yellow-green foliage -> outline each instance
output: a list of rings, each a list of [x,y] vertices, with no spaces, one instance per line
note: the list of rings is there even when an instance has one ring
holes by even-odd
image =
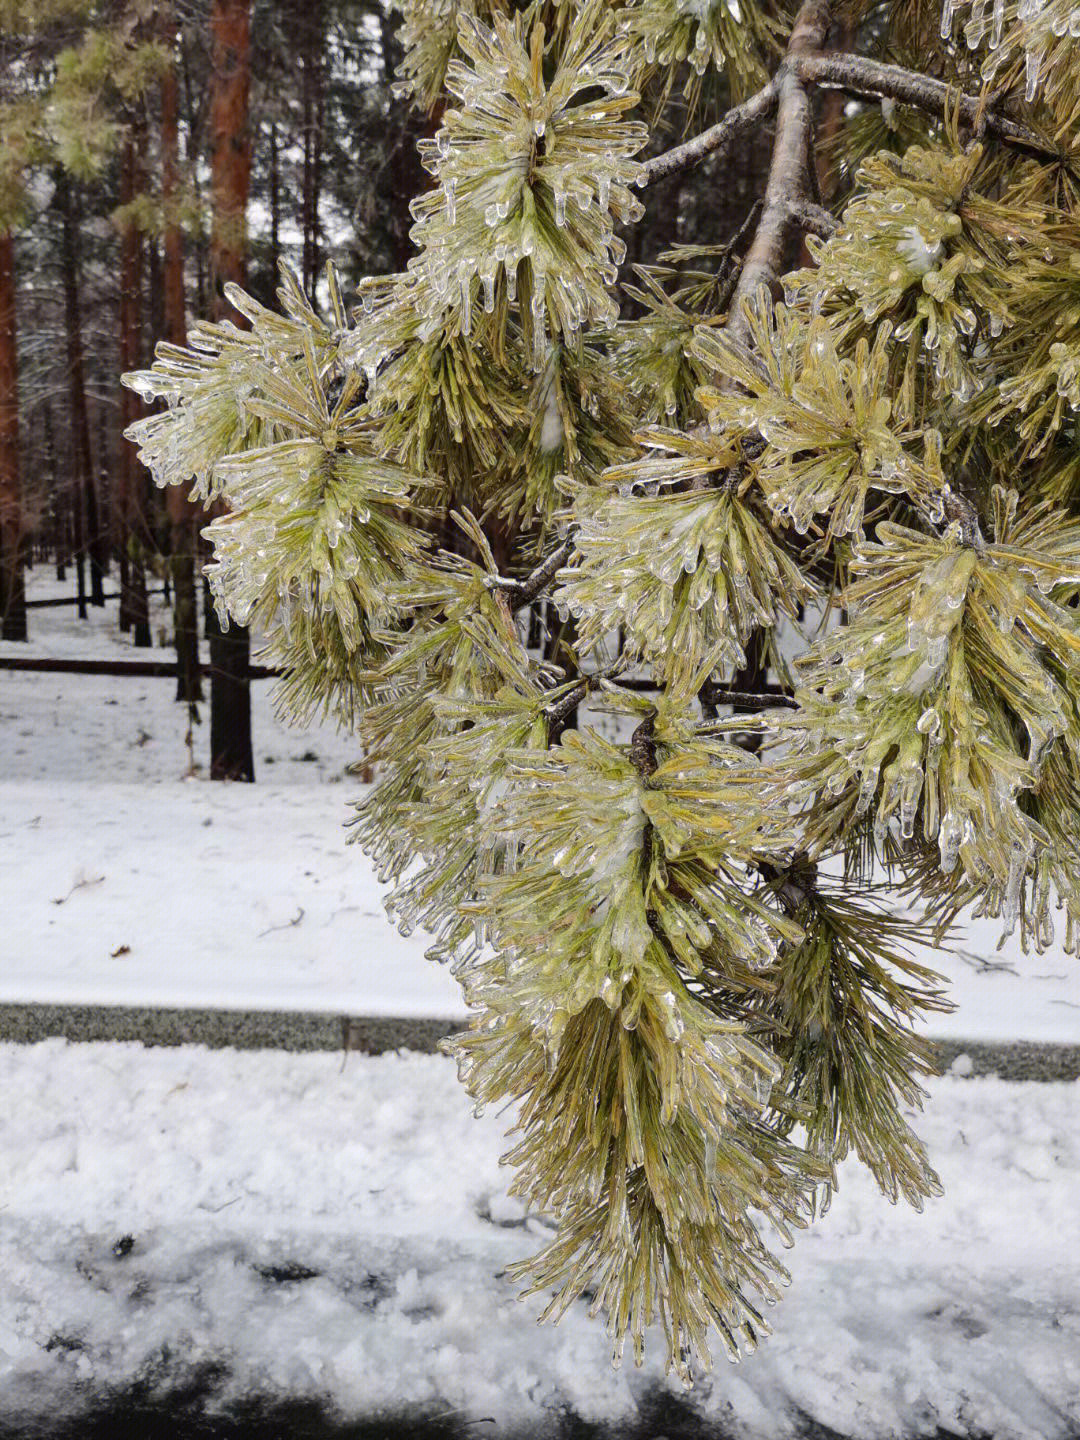
[[[912,1029],[922,1014],[952,1008],[938,987],[939,977],[910,959],[904,943],[920,937],[917,927],[887,912],[888,896],[852,900],[841,887],[818,878],[811,867],[795,866],[784,876],[780,887],[789,912],[805,930],[802,942],[786,948],[778,959],[776,988],[764,1005],[776,1026],[775,1051],[785,1068],[771,1096],[782,1134],[801,1123],[811,1151],[838,1162],[854,1150],[893,1203],[901,1196],[920,1209],[926,1197],[942,1194],[939,1181],[901,1107],[918,1107],[925,1096],[918,1079],[935,1072],[932,1044]]]
[[[684,92],[693,110],[700,96],[703,76],[711,69],[726,75],[733,98],[739,100],[766,82],[771,61],[779,52],[783,29],[773,14],[754,0],[669,0],[637,0],[627,6],[627,22],[631,33],[639,43],[645,65],[644,78],[650,78],[653,71],[659,72],[664,97],[669,92],[681,65],[686,69]]]
[[[758,211],[733,239],[718,197],[715,243],[673,246],[617,284],[651,133],[641,114],[672,129],[694,111],[700,82],[734,96],[765,78],[788,23],[773,3],[534,0],[403,0],[404,89],[440,118],[422,153],[435,184],[414,202],[416,254],[402,273],[366,280],[351,314],[329,272],[330,314],[319,315],[286,273],[279,313],[229,290],[246,326],[200,324],[129,383],[164,407],[129,429],[159,483],[183,484],[213,505],[211,584],[224,612],[262,629],[288,714],[330,709],[352,730],[378,777],[358,806],[352,837],[375,861],[401,929],[424,928],[462,986],[473,1019],[449,1047],[477,1104],[512,1104],[514,1189],[557,1227],[545,1251],[512,1267],[556,1317],[586,1294],[607,1316],[616,1357],[662,1323],[670,1366],[689,1379],[718,1340],[731,1355],[753,1348],[785,1276],[771,1249],[826,1205],[846,1155],[865,1163],[886,1195],[920,1205],[939,1183],[909,1123],[932,1059],[920,1028],[948,1002],[905,946],[937,937],[968,906],[1041,949],[1052,943],[1054,901],[1065,907],[1065,947],[1080,951],[1080,162],[1076,160],[1077,67],[1053,25],[1062,5],[948,8],[946,30],[973,42],[941,44],[938,0],[841,4],[833,12],[875,60],[920,60],[952,88],[945,111],[865,104],[829,145],[843,194],[835,232],[807,175],[805,195],[775,195],[741,281]],[[806,223],[810,262],[754,294],[770,235],[791,254]],[[0,182],[2,203],[17,203],[36,115],[27,114]],[[955,97],[983,68],[1009,88],[986,116]],[[90,45],[70,66],[90,75],[105,52]]]
[[[421,144],[421,154],[439,185],[413,202],[416,224],[411,234],[424,253],[413,265],[422,271],[438,303],[456,314],[462,333],[469,334],[474,304],[491,314],[503,288],[512,300],[519,284],[529,295],[525,320],[534,337],[533,350],[538,368],[548,350],[543,335],[547,316],[554,336],[572,337],[586,322],[616,318],[608,288],[626,251],[612,224],[638,219],[643,207],[629,189],[640,173],[632,157],[648,139],[645,125],[623,118],[637,103],[626,64],[627,38],[616,34],[611,13],[597,0],[590,0],[578,10],[549,82],[544,75],[544,27],[495,15],[491,29],[467,14],[460,18],[459,43],[466,59],[450,64],[446,86],[460,105],[447,111],[435,140]]]
[[[695,338],[695,352],[723,378],[719,387],[703,387],[698,396],[714,429],[724,436],[757,434],[768,443],[751,465],[755,477],[775,514],[790,520],[798,535],[808,534],[818,514],[826,518],[816,530],[825,543],[849,534],[861,535],[872,493],[904,493],[916,503],[936,507],[942,481],[938,455],[940,440],[935,430],[917,430],[894,415],[888,380],[891,326],[879,326],[872,349],[861,336],[846,355],[838,346],[836,333],[822,316],[807,319],[789,308],[772,306],[763,291],[749,315],[753,352],[731,344],[725,331],[701,327]],[[913,447],[920,440],[922,455]]]
[[[1025,796],[1037,787],[1047,755],[1060,746],[1073,755],[1080,746],[1080,616],[1055,601],[1054,594],[1073,593],[1080,580],[1080,526],[1056,524],[1047,505],[1018,515],[1016,495],[996,491],[993,540],[965,544],[956,525],[939,539],[892,524],[878,525],[878,543],[859,546],[850,567],[856,579],[843,594],[849,623],[818,642],[800,665],[799,709],[777,722],[787,752],[777,761],[776,793],[807,805],[805,827],[811,853],[821,853],[858,817],[873,811],[876,843],[884,849],[887,825],[897,824],[899,840],[913,840],[918,817],[923,840],[937,844],[945,876],[957,869],[1009,931],[1016,926],[1029,870],[1037,874],[1040,854],[1050,840],[1046,827],[1032,817]]]
[[[794,617],[799,605],[814,597],[814,588],[774,536],[743,486],[679,488],[733,468],[739,453],[711,438],[693,439],[677,432],[653,430],[647,436],[650,453],[630,464],[609,469],[605,487],[578,505],[577,565],[565,572],[555,598],[579,619],[581,644],[592,647],[621,626],[629,655],[649,658],[667,683],[684,691],[714,671],[732,672],[746,663],[745,647],[754,632],[775,627],[782,613]]]

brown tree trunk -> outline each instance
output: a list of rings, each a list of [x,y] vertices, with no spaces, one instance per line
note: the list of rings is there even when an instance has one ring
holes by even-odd
[[[83,532],[81,548],[89,559],[90,581],[90,604],[104,606],[102,549],[93,463],[85,382],[85,367],[80,296],[80,272],[76,202],[70,178],[61,171],[57,190],[62,219],[61,248],[65,318],[65,338],[68,379],[68,395],[73,486],[79,497]]]
[[[251,150],[249,120],[251,0],[211,0],[212,71],[210,127],[212,222],[210,256],[215,315],[220,318],[231,312],[221,288],[226,282],[244,284],[246,252],[246,212],[250,180]],[[234,626],[223,634],[211,606],[207,615],[211,665],[211,778],[254,781],[249,678],[250,636],[246,627]]]
[[[190,501],[180,486],[169,486],[166,498],[170,535],[170,567],[174,591],[174,631],[178,665],[177,700],[192,704],[203,699],[199,667],[195,575],[196,529],[203,507]],[[186,342],[186,328],[183,239],[177,215],[178,163],[178,88],[175,62],[164,71],[161,82],[161,114],[162,200],[165,219],[164,242],[163,298],[164,314],[163,332],[166,339],[182,347]],[[161,27],[162,41],[170,52],[175,48],[175,18],[171,3],[162,6]]]
[[[122,439],[118,458],[115,509],[116,542],[120,560],[120,587],[119,626],[122,632],[131,632],[134,603],[131,585],[131,545],[133,512],[134,456],[129,442]],[[128,220],[121,233],[119,313],[119,346],[121,369],[126,373],[137,368],[138,236],[133,222]],[[135,165],[134,142],[129,134],[122,148],[120,174],[120,205],[127,205],[133,200],[135,191]],[[121,425],[124,429],[138,417],[138,405],[135,393],[124,387],[121,393]]]
[[[250,0],[211,0],[212,88],[210,107],[210,133],[212,225],[210,250],[215,316],[228,316],[230,309],[220,290],[225,282],[244,284],[246,269],[246,211],[250,184],[251,148],[249,125],[250,61]]]
[[[302,274],[305,293],[313,296],[319,265],[319,198],[321,178],[324,108],[323,43],[323,8],[321,0],[300,0],[300,49],[303,69],[302,88],[303,165],[302,188],[302,220],[303,242]]]
[[[281,208],[280,161],[277,123],[273,120],[270,127],[270,164],[269,187],[270,221],[271,271],[276,283],[280,253],[280,224]]]
[[[70,554],[70,543],[68,533],[69,509],[67,499],[60,488],[51,406],[47,400],[42,407],[42,429],[44,454],[49,486],[57,580],[63,582],[66,578],[66,567]]]
[[[148,475],[137,461],[133,447],[125,441],[128,458],[130,542],[129,572],[133,642],[137,648],[149,648],[152,644],[146,571],[147,558],[153,548],[151,486]],[[149,248],[146,237],[132,224],[133,258],[128,319],[131,329],[128,345],[132,368],[142,366],[147,359],[143,344],[146,297],[143,288],[144,273],[148,270]],[[133,145],[131,174],[132,198],[144,190],[146,175],[141,158],[146,149],[147,136],[144,115],[138,111],[132,124],[131,135]],[[143,415],[144,407],[137,394],[124,390],[129,397],[131,419]]]
[[[12,234],[0,233],[0,638],[7,640],[27,640],[25,594],[22,498],[19,459],[17,328],[15,304],[14,251]]]

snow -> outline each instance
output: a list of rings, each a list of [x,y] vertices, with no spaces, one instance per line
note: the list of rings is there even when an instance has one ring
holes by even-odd
[[[412,1405],[554,1435],[566,1406],[588,1421],[630,1426],[651,1393],[682,1391],[662,1374],[663,1337],[654,1336],[643,1371],[611,1369],[605,1331],[579,1303],[557,1328],[534,1325],[543,1298],[519,1301],[503,1267],[545,1241],[545,1223],[505,1196],[507,1173],[497,1163],[512,1116],[473,1117],[450,1060],[434,1055],[339,1056],[50,1042],[0,1046],[0,1274],[0,1416],[68,1413],[111,1386],[176,1384],[210,1361],[221,1366],[215,1399],[222,1406],[251,1393],[319,1398],[349,1418]],[[860,1440],[940,1432],[1012,1440],[1054,1440],[1080,1431],[1080,1131],[1076,1123],[1080,1084],[1022,1084],[940,1078],[919,1126],[947,1189],[922,1215],[886,1204],[862,1169],[848,1163],[831,1209],[789,1253],[794,1284],[772,1315],[775,1333],[754,1356],[702,1378],[688,1399],[705,1420],[744,1440],[794,1438],[808,1419]],[[124,1235],[135,1242],[126,1256],[113,1249]]]
[[[175,680],[0,671],[0,893],[19,902],[4,905],[0,1002],[290,1010],[376,1016],[454,1018],[466,1014],[459,988],[446,971],[424,959],[425,937],[402,938],[386,920],[381,889],[365,856],[346,844],[350,805],[364,789],[344,768],[363,757],[355,740],[328,724],[305,732],[287,728],[273,714],[273,681],[252,683],[256,784],[211,784],[201,776],[187,779],[186,708],[174,701]],[[114,605],[79,623],[73,608],[30,611],[30,644],[0,644],[0,655],[68,658],[172,658],[173,651],[133,651],[116,630]],[[64,593],[51,578],[34,570],[30,594]],[[195,757],[206,759],[208,710],[195,735]]]
[[[301,1054],[49,1042],[0,1049],[0,1424],[66,1416],[136,1381],[155,1393],[201,1374],[222,1407],[249,1395],[312,1397],[350,1418],[409,1408],[557,1435],[566,1410],[619,1434],[642,1433],[656,1398],[683,1394],[662,1372],[663,1340],[655,1336],[643,1371],[611,1369],[604,1327],[577,1305],[557,1329],[533,1324],[545,1297],[519,1301],[503,1269],[544,1242],[547,1223],[505,1195],[510,1175],[498,1166],[512,1114],[475,1117],[444,1056]],[[0,672],[0,1001],[229,1006],[447,1018],[464,1013],[450,976],[423,959],[423,938],[401,939],[383,919],[380,888],[364,857],[344,844],[356,743],[328,728],[292,733],[273,720],[269,681],[253,686],[257,785],[226,785],[186,776],[185,711],[173,701],[173,681]],[[813,1424],[859,1440],[941,1434],[1048,1440],[1080,1435],[1080,1085],[975,1080],[961,1055],[916,1122],[946,1188],[922,1215],[886,1204],[859,1166],[846,1164],[834,1205],[789,1254],[794,1285],[772,1318],[776,1333],[753,1358],[701,1378],[687,1401],[702,1425],[738,1440],[797,1440]],[[958,1011],[933,1031],[962,1038],[1080,1041],[1077,963],[1057,951],[1025,958],[984,925],[959,942],[967,954],[927,957],[952,976]],[[118,655],[113,606],[82,625],[69,610],[31,611],[31,645],[2,645],[0,654]],[[57,589],[35,570],[31,595]]]
[[[381,889],[365,857],[346,843],[350,804],[364,788],[344,768],[361,757],[356,742],[329,724],[304,732],[287,729],[273,717],[273,681],[252,684],[257,784],[248,786],[187,779],[186,708],[175,703],[173,680],[0,672],[0,893],[19,899],[5,908],[5,934],[0,946],[0,1002],[91,1003],[311,1011],[378,1016],[457,1018],[466,1012],[450,974],[424,960],[424,935],[402,938],[384,919]],[[948,977],[957,1009],[930,1022],[936,1038],[1080,1043],[1080,964],[1057,948],[1024,957],[1015,938],[997,953],[998,922],[971,921],[950,952],[927,952],[918,957]],[[80,622],[72,607],[30,611],[30,644],[0,643],[0,654],[85,658],[147,657],[116,631],[114,604]],[[32,598],[71,592],[39,567],[30,573]],[[160,638],[170,621],[157,600],[152,630]],[[196,728],[195,757],[205,759],[208,738]]]

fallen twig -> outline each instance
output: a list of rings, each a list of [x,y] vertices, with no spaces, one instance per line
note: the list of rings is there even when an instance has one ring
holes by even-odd
[[[265,935],[290,928],[294,928],[300,924],[304,917],[305,912],[303,907],[298,907],[297,914],[290,920],[283,924],[272,926],[259,933],[258,938],[263,938]]]
[[[103,875],[95,877],[82,877],[76,881],[64,896],[53,899],[52,904],[57,905],[62,905],[78,890],[96,885],[103,882],[107,878]]]

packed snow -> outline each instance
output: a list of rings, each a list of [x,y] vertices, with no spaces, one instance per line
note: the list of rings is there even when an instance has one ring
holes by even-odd
[[[253,720],[257,782],[254,786],[208,783],[201,772],[188,778],[187,719],[171,680],[0,671],[0,887],[19,903],[5,906],[0,1002],[93,1003],[311,1011],[360,1015],[455,1018],[465,1014],[459,990],[446,971],[425,961],[423,933],[404,939],[385,921],[382,890],[365,857],[346,843],[350,805],[364,789],[345,767],[362,758],[356,741],[329,724],[306,731],[289,730],[273,714],[273,681],[253,682]],[[1015,938],[997,952],[998,922],[973,921],[951,941],[953,949],[919,956],[949,978],[955,1012],[931,1020],[937,1038],[1080,1043],[1080,964],[1057,948],[1024,956]],[[0,655],[70,658],[146,658],[116,631],[114,604],[80,622],[72,607],[31,611],[29,644],[0,643]],[[31,596],[68,593],[45,568],[31,571]],[[153,628],[159,640],[168,634],[169,616],[157,600]],[[195,760],[206,764],[205,725],[194,730]]]
[[[520,1300],[503,1267],[545,1242],[545,1224],[504,1194],[509,1175],[497,1163],[512,1115],[473,1117],[450,1060],[434,1055],[339,1056],[49,1042],[0,1046],[0,1275],[0,1417],[62,1414],[136,1377],[164,1389],[214,1361],[218,1404],[252,1393],[317,1397],[349,1417],[405,1408],[497,1422],[493,1433],[557,1434],[566,1409],[586,1420],[630,1427],[650,1393],[682,1388],[663,1376],[663,1336],[653,1336],[644,1370],[612,1369],[604,1327],[579,1303],[557,1328],[534,1325],[543,1299]],[[885,1203],[861,1168],[847,1163],[831,1209],[786,1256],[794,1283],[771,1315],[776,1334],[735,1369],[721,1358],[688,1397],[703,1419],[739,1440],[787,1440],[809,1421],[860,1440],[941,1434],[1044,1440],[1080,1434],[1080,1140],[1076,1118],[1080,1083],[1038,1085],[940,1078],[919,1126],[947,1191],[921,1214]]]

